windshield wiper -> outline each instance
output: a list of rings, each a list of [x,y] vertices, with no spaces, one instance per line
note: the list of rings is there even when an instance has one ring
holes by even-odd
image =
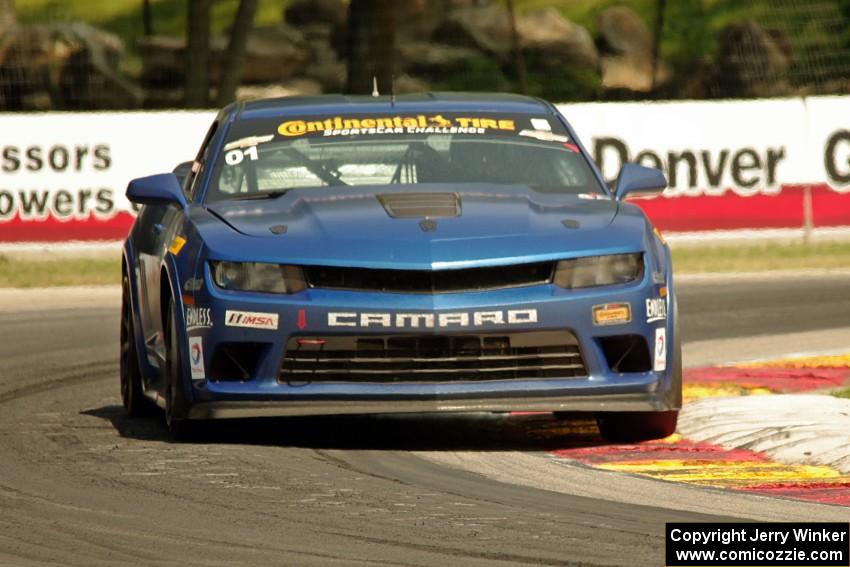
[[[281,189],[283,190],[266,191],[258,193],[253,193],[235,197],[229,200],[237,201],[235,200],[247,200],[270,199],[279,197],[283,195],[289,191],[289,189]]]

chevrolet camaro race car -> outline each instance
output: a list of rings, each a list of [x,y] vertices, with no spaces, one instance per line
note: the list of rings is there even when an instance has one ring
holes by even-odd
[[[681,361],[670,255],[667,245],[638,207],[623,198],[659,195],[667,184],[661,171],[627,163],[610,190],[569,124],[553,105],[537,99],[510,95],[423,94],[393,98],[328,96],[267,100],[229,105],[218,114],[193,162],[179,165],[173,172],[130,181],[126,197],[142,207],[123,248],[123,289],[121,338],[121,394],[126,411],[136,416],[155,404],[164,409],[167,426],[177,438],[202,420],[227,417],[426,412],[594,412],[604,437],[621,440],[662,437],[674,432],[681,401]]]

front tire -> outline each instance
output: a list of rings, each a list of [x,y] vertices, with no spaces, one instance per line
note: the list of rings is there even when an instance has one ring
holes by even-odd
[[[123,406],[130,417],[139,417],[150,415],[153,406],[144,394],[136,342],[129,281],[125,275],[122,282],[122,299],[120,333],[120,389]]]
[[[675,433],[679,411],[662,411],[660,412],[605,412],[597,414],[597,424],[603,438],[610,442],[634,442],[665,438]]]
[[[174,440],[188,440],[193,436],[194,430],[193,423],[188,419],[189,403],[185,396],[184,387],[185,380],[181,361],[174,302],[169,298],[165,329],[166,357],[164,387],[165,408],[164,413],[166,427]]]

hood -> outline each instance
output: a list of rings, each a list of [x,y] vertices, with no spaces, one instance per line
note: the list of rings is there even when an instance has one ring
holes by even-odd
[[[460,190],[456,186],[417,185],[295,190],[273,199],[216,202],[206,205],[207,210],[232,228],[230,237],[207,242],[211,252],[222,259],[240,259],[301,264],[416,269],[456,268],[540,261],[607,250],[623,242],[641,242],[640,235],[630,240],[609,227],[619,211],[617,202],[607,199],[587,199],[572,195],[539,193],[523,186],[503,186],[465,185]]]

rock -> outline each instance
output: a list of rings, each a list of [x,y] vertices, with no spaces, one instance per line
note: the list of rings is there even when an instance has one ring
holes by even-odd
[[[347,74],[347,66],[340,59],[337,53],[329,43],[331,31],[327,26],[313,26],[305,32],[307,50],[307,62],[303,73],[305,77],[318,81],[324,92],[341,92],[345,85]]]
[[[643,21],[633,10],[624,6],[615,6],[601,11],[597,21],[598,36],[597,43],[600,53],[601,85],[606,90],[623,90],[637,92],[648,92],[668,80],[670,73],[669,67],[661,61],[657,65],[655,81],[653,83],[653,42],[652,35]]]
[[[14,5],[14,0],[0,0],[0,37],[2,37],[4,33],[16,24],[16,13]]]
[[[592,37],[587,29],[564,18],[556,8],[549,8],[520,16],[517,23],[517,31],[523,51],[529,54],[529,58],[551,67],[559,67],[565,65],[588,68],[597,68],[599,55]]]
[[[282,25],[256,28],[249,32],[243,65],[241,82],[248,84],[281,81],[291,77],[302,69],[308,58],[303,35],[290,27]],[[142,79],[147,86],[161,87],[183,83],[185,76],[185,40],[166,36],[151,36],[139,40],[138,47],[143,62]],[[211,36],[210,45],[211,49],[210,80],[213,85],[219,82],[225,52],[227,48],[228,38],[222,35]]]
[[[395,94],[419,93],[431,91],[429,83],[421,79],[405,74],[403,74],[395,78],[394,85]]]
[[[447,11],[444,5],[446,0],[415,0],[411,1],[397,2],[395,6],[397,23],[396,38],[404,38],[409,41],[423,41],[429,39],[436,28],[444,21]]]
[[[242,74],[242,83],[265,83],[283,80],[289,78],[302,69],[308,57],[303,35],[294,29],[284,25],[273,26],[253,29],[248,36]],[[223,63],[223,50],[220,55]]]
[[[632,57],[623,55],[601,57],[602,87],[606,89],[623,89],[638,92],[650,92],[654,85],[659,86],[668,80],[670,76],[669,66],[662,63],[656,71],[656,80],[653,86],[652,75],[653,71],[651,63],[640,60],[636,60]]]
[[[507,60],[511,51],[511,33],[509,17],[507,12],[501,4],[492,3],[483,6],[473,5],[462,5],[450,11],[443,22],[434,30],[433,40],[453,46],[476,49],[502,60]]]
[[[348,4],[340,0],[294,0],[289,2],[284,11],[284,21],[291,26],[296,27],[315,24],[327,24],[336,29],[345,29],[347,25],[348,13]]]
[[[469,59],[482,56],[478,50],[425,41],[407,41],[397,44],[396,59],[398,68],[413,75],[429,78],[430,80],[438,79],[444,74],[447,67],[458,67]]]
[[[348,32],[348,19],[349,11],[347,3],[340,0],[294,0],[289,3],[284,11],[284,22],[301,32],[305,32],[306,28],[317,27],[324,27],[330,31],[329,42],[339,54],[345,49]]]
[[[7,110],[84,109],[125,109],[138,107],[142,100],[142,91],[119,73],[118,68],[124,54],[123,44],[118,37],[83,23],[76,22],[71,24],[36,25],[16,25],[9,29],[0,42],[0,105]]]
[[[598,15],[597,26],[600,49],[603,53],[608,53],[630,55],[637,59],[651,59],[653,42],[652,37],[643,20],[630,8],[623,6],[614,6],[604,10]]]
[[[718,81],[712,93],[715,96],[730,97],[755,97],[784,95],[792,91],[787,76],[791,60],[790,43],[787,38],[777,30],[767,31],[752,20],[728,25],[721,30],[716,66],[724,71],[717,77]]]
[[[292,96],[302,96],[317,95],[322,93],[321,85],[317,81],[309,79],[298,78],[286,82],[262,85],[244,85],[237,88],[236,101],[247,101],[268,98],[272,98]]]
[[[68,24],[67,31],[67,43],[77,42],[78,48],[74,50],[60,73],[60,90],[62,98],[59,104],[64,108],[83,109],[115,109],[138,108],[141,104],[143,97],[141,89],[120,74],[118,68],[124,55],[124,45],[118,37],[81,22]]]

